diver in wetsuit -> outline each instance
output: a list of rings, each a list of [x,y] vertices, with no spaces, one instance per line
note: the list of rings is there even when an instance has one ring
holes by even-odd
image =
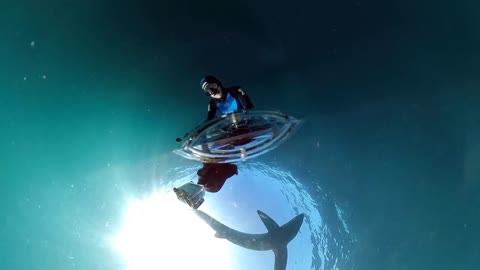
[[[201,80],[200,85],[205,94],[211,98],[208,107],[208,113],[207,120],[210,120],[227,113],[238,111],[251,109],[254,107],[248,95],[238,86],[225,88],[218,79],[212,76],[206,76]],[[197,184],[204,186],[205,191],[212,192],[216,192],[220,190],[228,178],[238,173],[237,167],[235,164],[225,163],[203,163],[203,167],[196,172],[199,178]]]
[[[222,83],[216,78],[212,76],[205,76],[201,81],[201,87],[205,94],[211,98],[208,108],[208,113],[207,120],[211,120],[217,116],[236,111],[242,110],[246,110],[250,109],[254,107],[249,97],[244,90],[237,86],[227,88],[223,87]]]

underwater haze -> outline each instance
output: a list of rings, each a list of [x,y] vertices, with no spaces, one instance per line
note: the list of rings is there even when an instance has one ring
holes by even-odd
[[[208,99],[198,85],[204,75],[216,75],[226,86],[241,85],[257,109],[279,111],[303,120],[297,132],[277,148],[261,156],[238,163],[239,170],[218,193],[208,193],[200,209],[231,228],[250,234],[267,232],[256,210],[264,211],[281,226],[300,213],[306,216],[298,234],[288,245],[287,269],[345,270],[477,269],[480,262],[480,16],[480,4],[473,0],[447,1],[380,0],[302,1],[146,1],[1,0],[0,5],[0,269],[31,270],[99,269],[103,270],[192,269],[264,270],[274,268],[274,252],[249,250],[222,239],[173,194],[172,187],[196,180],[201,163],[182,158],[172,152],[180,146],[175,140],[206,119]]]

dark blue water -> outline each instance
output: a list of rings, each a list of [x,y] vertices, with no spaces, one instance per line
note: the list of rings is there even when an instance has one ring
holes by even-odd
[[[479,3],[466,0],[453,3],[433,1],[296,1],[292,2],[158,1],[26,1],[0,2],[0,172],[1,190],[0,263],[1,269],[126,269],[125,257],[109,245],[109,237],[121,230],[129,198],[146,198],[157,188],[188,174],[172,175],[171,171],[183,166],[195,170],[196,163],[186,163],[171,153],[177,146],[174,139],[205,119],[208,100],[198,86],[201,76],[214,73],[228,85],[242,85],[257,108],[279,110],[305,120],[298,133],[281,146],[257,160],[286,171],[279,198],[291,206],[276,216],[283,224],[300,209],[322,217],[322,223],[315,227],[314,219],[308,221],[297,242],[292,242],[291,269],[307,264],[314,269],[475,269],[479,261],[480,169],[480,35]],[[245,193],[253,201],[244,201],[254,210],[243,212],[255,215],[255,205],[269,207],[262,192]],[[227,221],[235,215],[226,208],[212,207]],[[253,162],[243,176],[267,169]],[[234,200],[225,192],[212,199]],[[249,266],[235,265],[230,269],[254,269]],[[311,198],[312,202],[295,201],[302,196]],[[241,209],[240,200],[235,196],[235,209]],[[304,242],[307,253],[296,252]],[[243,229],[253,229],[244,224],[236,224]],[[296,189],[289,194],[290,181]]]

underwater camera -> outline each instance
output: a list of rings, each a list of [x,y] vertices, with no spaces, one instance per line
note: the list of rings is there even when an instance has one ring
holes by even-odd
[[[173,189],[176,194],[178,199],[183,202],[187,204],[194,209],[197,209],[204,201],[205,192],[202,186],[197,184],[192,183],[194,182],[189,182],[177,188],[173,188]]]

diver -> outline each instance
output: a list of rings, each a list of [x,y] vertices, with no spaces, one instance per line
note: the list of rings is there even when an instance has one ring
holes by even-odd
[[[208,105],[208,110],[207,121],[228,113],[239,111],[252,109],[254,106],[250,99],[250,98],[240,86],[226,87],[215,77],[210,75],[203,78],[200,83],[201,88],[207,96],[209,96],[211,99]],[[197,184],[202,185],[207,192],[218,192],[223,186],[227,179],[234,175],[238,175],[238,170],[236,164],[226,163],[203,163],[203,167],[197,171],[198,179]]]
[[[205,94],[211,98],[210,102],[208,106],[208,113],[207,120],[210,120],[218,116],[232,112],[237,111],[250,109],[254,107],[249,97],[244,90],[237,86],[225,88],[220,81],[216,78],[212,76],[206,76],[201,80],[200,85]]]
[[[203,162],[203,166],[197,171],[198,179],[197,184],[190,182],[173,189],[179,199],[196,210],[204,201],[205,192],[209,192],[214,193],[219,191],[223,186],[228,178],[239,173],[236,165],[231,163],[213,163]],[[206,121],[212,120],[225,114],[240,111],[248,110],[254,107],[249,97],[244,90],[237,86],[227,88],[216,78],[212,76],[206,76],[201,80],[200,85],[205,94],[211,98],[208,107],[208,113]],[[248,128],[248,123],[245,122],[238,126],[231,134],[232,135],[243,132]],[[204,143],[202,147],[204,151],[209,151],[208,146]],[[236,140],[240,144],[245,143],[245,140]],[[180,143],[180,137],[175,140]]]

